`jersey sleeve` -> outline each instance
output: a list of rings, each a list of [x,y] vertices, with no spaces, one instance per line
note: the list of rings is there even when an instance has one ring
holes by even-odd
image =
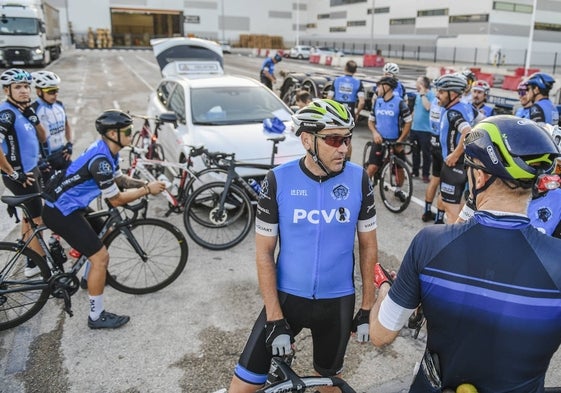
[[[13,129],[15,121],[15,114],[10,109],[6,109],[0,112],[0,143],[4,141],[8,133]]]
[[[400,104],[400,115],[404,123],[408,123],[412,122],[412,114],[410,109],[405,100],[401,100],[399,106]]]
[[[447,111],[446,115],[448,116],[449,123],[453,129],[457,130],[459,132],[463,132],[464,128],[470,126],[469,122],[465,119],[461,112],[460,112],[456,110],[452,109],[448,111]]]
[[[103,156],[98,156],[91,161],[89,165],[89,170],[92,177],[98,186],[102,193],[103,198],[112,198],[120,192],[114,180],[114,175],[115,177],[113,166],[107,158]]]
[[[363,197],[358,219],[357,230],[359,232],[368,232],[373,230],[377,228],[377,220],[375,204],[374,193],[374,189],[367,175],[366,171],[363,171],[362,178],[362,193]]]
[[[262,186],[257,207],[255,225],[256,233],[266,236],[278,236],[278,231],[279,218],[278,213],[278,205],[276,197],[277,191],[277,185],[276,178],[273,171],[269,171],[262,183]]]

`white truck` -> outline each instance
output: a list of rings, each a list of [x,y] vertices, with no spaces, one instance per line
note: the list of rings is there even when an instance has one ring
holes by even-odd
[[[45,66],[60,56],[61,50],[61,37],[59,15],[59,10],[43,0],[0,0],[0,63],[6,67],[34,65]]]

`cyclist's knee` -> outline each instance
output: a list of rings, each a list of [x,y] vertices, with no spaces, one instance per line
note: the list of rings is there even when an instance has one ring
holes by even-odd
[[[107,268],[109,261],[109,254],[105,246],[102,247],[102,248],[92,255],[88,257],[93,266],[107,269]]]

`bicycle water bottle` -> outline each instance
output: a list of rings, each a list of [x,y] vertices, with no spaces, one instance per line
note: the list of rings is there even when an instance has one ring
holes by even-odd
[[[163,182],[165,184],[165,188],[167,189],[170,188],[171,184],[169,181],[169,179],[164,174],[160,174],[159,176],[158,174],[157,180]]]
[[[248,184],[252,187],[257,194],[260,194],[261,190],[261,184],[254,179],[252,178],[248,180]]]
[[[63,265],[67,260],[66,254],[57,237],[53,235],[51,235],[48,242],[49,250],[54,262],[59,268],[63,270]]]
[[[180,182],[180,178],[179,177],[175,177],[173,180],[170,191],[171,194],[175,196],[178,195]]]

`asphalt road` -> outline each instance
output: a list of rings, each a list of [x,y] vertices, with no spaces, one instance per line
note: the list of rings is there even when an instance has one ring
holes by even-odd
[[[131,323],[116,331],[94,331],[85,327],[88,313],[87,294],[82,290],[72,297],[75,315],[71,318],[63,312],[61,301],[50,300],[45,308],[29,322],[12,330],[0,332],[0,391],[13,393],[46,392],[67,393],[96,392],[170,392],[209,393],[228,386],[234,366],[254,320],[262,305],[258,289],[254,265],[254,240],[251,236],[232,250],[213,252],[203,249],[188,239],[190,254],[186,270],[176,282],[155,294],[136,296],[119,293],[111,288],[106,289],[106,304],[109,311],[131,314]],[[160,72],[150,51],[67,51],[48,68],[60,75],[63,81],[59,99],[65,103],[76,137],[75,151],[79,153],[96,138],[94,120],[104,109],[117,108],[143,114],[146,108],[147,98],[159,81]],[[349,344],[345,367],[345,378],[359,392],[398,392],[407,387],[425,344],[423,331],[416,341],[405,328],[394,344],[382,350],[353,342]],[[378,205],[379,260],[385,266],[396,270],[411,239],[425,225],[421,219],[425,184],[416,180],[413,204],[404,212],[396,216]],[[262,59],[227,54],[225,61],[226,73],[256,77]],[[310,338],[305,332],[298,337],[295,369],[302,374],[311,373]],[[357,128],[353,140],[353,161],[358,161],[369,135],[363,121]],[[286,60],[276,69],[316,71],[324,68],[303,62]],[[0,216],[0,238],[15,239],[17,232],[5,216]],[[547,378],[548,385],[561,385],[560,360],[556,357]],[[160,197],[152,197],[152,216],[161,216],[164,206]],[[166,218],[185,232],[180,214]],[[372,75],[379,75],[379,70],[371,70]]]

